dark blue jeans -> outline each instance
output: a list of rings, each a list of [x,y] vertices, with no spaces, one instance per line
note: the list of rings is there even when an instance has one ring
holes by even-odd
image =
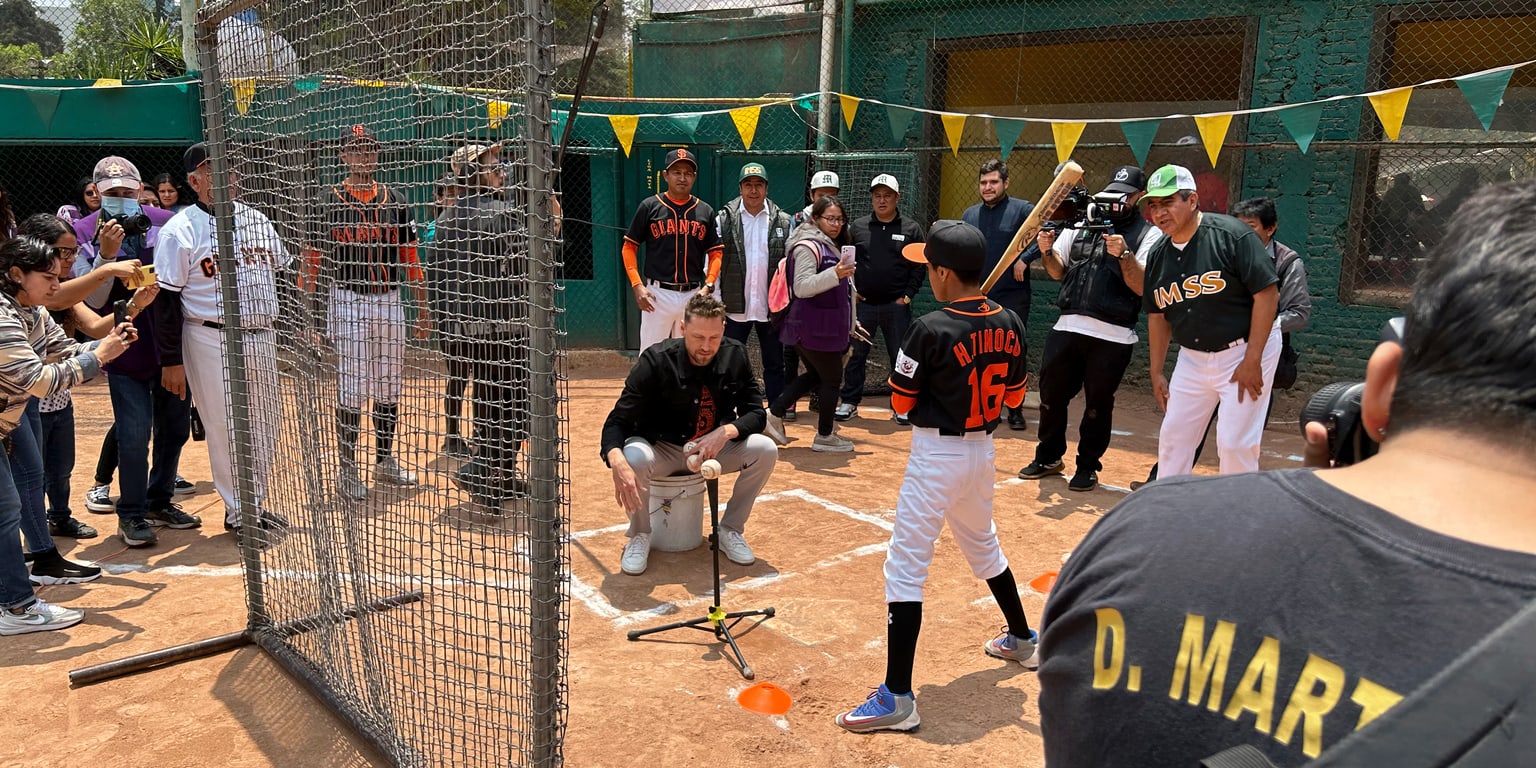
[[[12,609],[23,608],[32,604],[36,599],[24,559],[18,536],[21,519],[21,503],[12,480],[9,462],[0,461],[0,608]]]
[[[763,371],[761,373],[767,401],[772,404],[783,391],[785,381],[784,358],[785,348],[779,340],[778,334],[771,322],[761,321],[739,322],[727,318],[725,335],[745,345],[752,332],[756,331]]]
[[[869,334],[872,342],[877,332],[882,336],[889,360],[893,362],[911,323],[911,304],[891,303],[877,305],[860,303],[857,309],[858,321]],[[852,346],[852,353],[845,370],[841,390],[841,402],[856,405],[861,401],[865,384],[867,358],[872,346],[856,339]]]
[[[21,528],[28,552],[39,552],[54,548],[54,543],[49,532],[44,502],[44,485],[41,446],[41,421],[38,400],[32,397],[23,412],[18,426],[8,437],[8,463],[21,509]]]
[[[71,477],[75,462],[75,426],[73,403],[60,410],[41,414],[41,430],[43,467],[48,519],[59,523],[73,516],[70,507]]]
[[[119,517],[124,520],[144,516],[149,509],[163,509],[171,504],[181,451],[190,434],[190,400],[178,398],[160,386],[159,377],[141,380],[118,374],[109,374],[109,389],[116,422],[119,463],[119,498],[116,509]],[[153,440],[153,469],[150,465],[152,436]]]

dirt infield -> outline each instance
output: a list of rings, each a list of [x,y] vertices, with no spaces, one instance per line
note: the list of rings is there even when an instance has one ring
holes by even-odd
[[[914,680],[924,724],[916,734],[859,736],[843,733],[830,722],[835,713],[857,703],[882,679],[884,659],[883,554],[907,453],[907,435],[870,399],[842,432],[857,444],[854,454],[811,453],[812,421],[803,413],[745,532],[759,559],[751,568],[724,564],[727,610],[775,607],[776,617],[738,626],[739,643],[759,680],[787,689],[795,704],[785,717],[760,717],[737,706],[734,695],[747,685],[708,633],[680,630],[630,643],[624,632],[705,613],[711,590],[708,548],[652,555],[649,572],[634,578],[618,573],[623,518],[613,501],[609,474],[598,458],[599,427],[621,384],[623,369],[576,368],[570,388],[572,501],[569,765],[856,766],[1038,765],[1042,763],[1033,673],[982,655],[980,648],[1002,621],[983,583],[973,578],[946,532],[931,573]],[[91,585],[44,588],[44,598],[88,610],[86,623],[66,631],[0,638],[0,666],[7,668],[0,704],[10,715],[0,729],[0,765],[110,764],[117,766],[364,766],[370,759],[339,724],[256,650],[248,649],[74,690],[67,683],[70,669],[241,629],[245,623],[239,560],[231,537],[223,533],[202,444],[188,444],[181,469],[199,488],[183,505],[206,520],[203,530],[162,531],[159,547],[130,551],[106,534],[116,518],[84,513],[83,499],[109,412],[104,382],[77,389],[76,514],[104,531],[103,537],[73,546],[71,558],[100,561],[109,574]],[[999,431],[996,515],[1003,546],[1021,583],[1058,568],[1064,555],[1152,464],[1157,420],[1140,389],[1124,393],[1101,490],[1080,494],[1067,491],[1065,477],[1025,483],[1012,475],[1032,458],[1034,420],[1030,432]],[[1266,432],[1265,467],[1295,466],[1300,443],[1285,421]],[[1045,597],[1025,587],[1024,606],[1037,621]],[[1214,472],[1213,448],[1200,471]],[[422,483],[448,485],[440,473]]]

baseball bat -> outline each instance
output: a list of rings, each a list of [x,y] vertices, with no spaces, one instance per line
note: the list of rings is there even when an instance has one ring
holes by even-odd
[[[1067,161],[1037,202],[1032,211],[1016,232],[1014,237],[994,268],[982,285],[982,293],[989,291],[1035,237],[1046,217],[1056,210],[1074,186],[1080,183],[1084,173],[1083,168],[1075,162]]]

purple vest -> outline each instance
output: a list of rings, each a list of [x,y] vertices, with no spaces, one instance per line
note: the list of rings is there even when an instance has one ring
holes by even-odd
[[[800,345],[811,351],[831,352],[843,352],[851,345],[850,332],[852,311],[851,280],[843,278],[836,287],[817,295],[806,298],[795,296],[779,332],[781,342],[787,345]],[[830,248],[816,240],[808,240],[796,244],[786,261],[787,279],[792,290],[794,282],[795,254],[802,245],[812,245],[818,252],[818,271],[833,267],[840,261],[839,255]]]

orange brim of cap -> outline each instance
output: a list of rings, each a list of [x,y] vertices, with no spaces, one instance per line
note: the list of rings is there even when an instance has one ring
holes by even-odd
[[[903,257],[909,261],[916,263],[929,264],[925,254],[925,243],[919,242],[911,243],[903,247],[902,252]]]

